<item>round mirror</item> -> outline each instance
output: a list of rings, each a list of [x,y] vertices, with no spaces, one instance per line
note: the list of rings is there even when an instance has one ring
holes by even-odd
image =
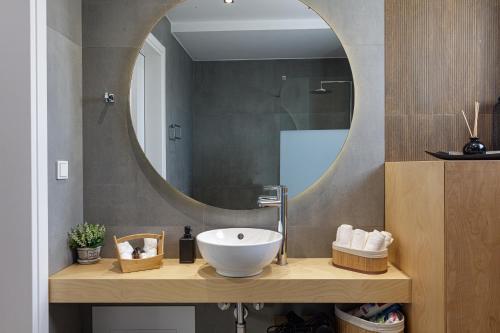
[[[131,119],[138,141],[150,163],[165,180],[184,194],[205,204],[228,209],[253,209],[265,185],[286,185],[289,189],[289,196],[294,197],[317,181],[337,158],[347,137],[352,118],[354,95],[352,72],[345,52],[338,38],[327,23],[299,0],[186,0],[167,13],[148,36],[135,63],[131,87]]]

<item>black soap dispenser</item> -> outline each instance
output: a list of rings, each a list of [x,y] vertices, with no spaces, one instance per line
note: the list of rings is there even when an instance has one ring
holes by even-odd
[[[195,239],[192,235],[192,228],[189,226],[185,226],[184,231],[184,235],[179,241],[179,248],[180,252],[179,261],[181,263],[194,263],[196,258],[196,252]]]

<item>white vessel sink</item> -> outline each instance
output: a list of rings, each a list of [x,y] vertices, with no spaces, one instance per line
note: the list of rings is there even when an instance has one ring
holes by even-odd
[[[231,228],[229,229],[220,229],[203,232],[197,236],[197,243],[200,251],[203,257],[209,264],[215,268],[218,274],[229,277],[245,277],[257,275],[262,272],[263,268],[270,264],[276,256],[280,247],[282,240],[282,234],[273,231],[260,229],[242,228]]]

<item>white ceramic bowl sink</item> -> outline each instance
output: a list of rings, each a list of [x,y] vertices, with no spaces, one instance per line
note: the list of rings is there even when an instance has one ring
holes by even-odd
[[[276,256],[279,250],[282,239],[282,234],[273,231],[260,229],[242,228],[231,228],[229,229],[220,229],[203,232],[197,236],[197,243],[200,251],[203,257],[209,264],[215,268],[218,274],[229,277],[245,277],[257,275],[262,272],[263,268],[270,264]]]

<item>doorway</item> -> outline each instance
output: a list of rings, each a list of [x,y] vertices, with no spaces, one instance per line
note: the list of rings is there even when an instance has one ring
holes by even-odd
[[[154,35],[149,34],[143,47],[140,52],[135,64],[132,80],[130,99],[131,115],[133,126],[137,135],[138,142],[156,171],[165,179],[167,179],[166,158],[167,133],[166,128],[166,49]]]

